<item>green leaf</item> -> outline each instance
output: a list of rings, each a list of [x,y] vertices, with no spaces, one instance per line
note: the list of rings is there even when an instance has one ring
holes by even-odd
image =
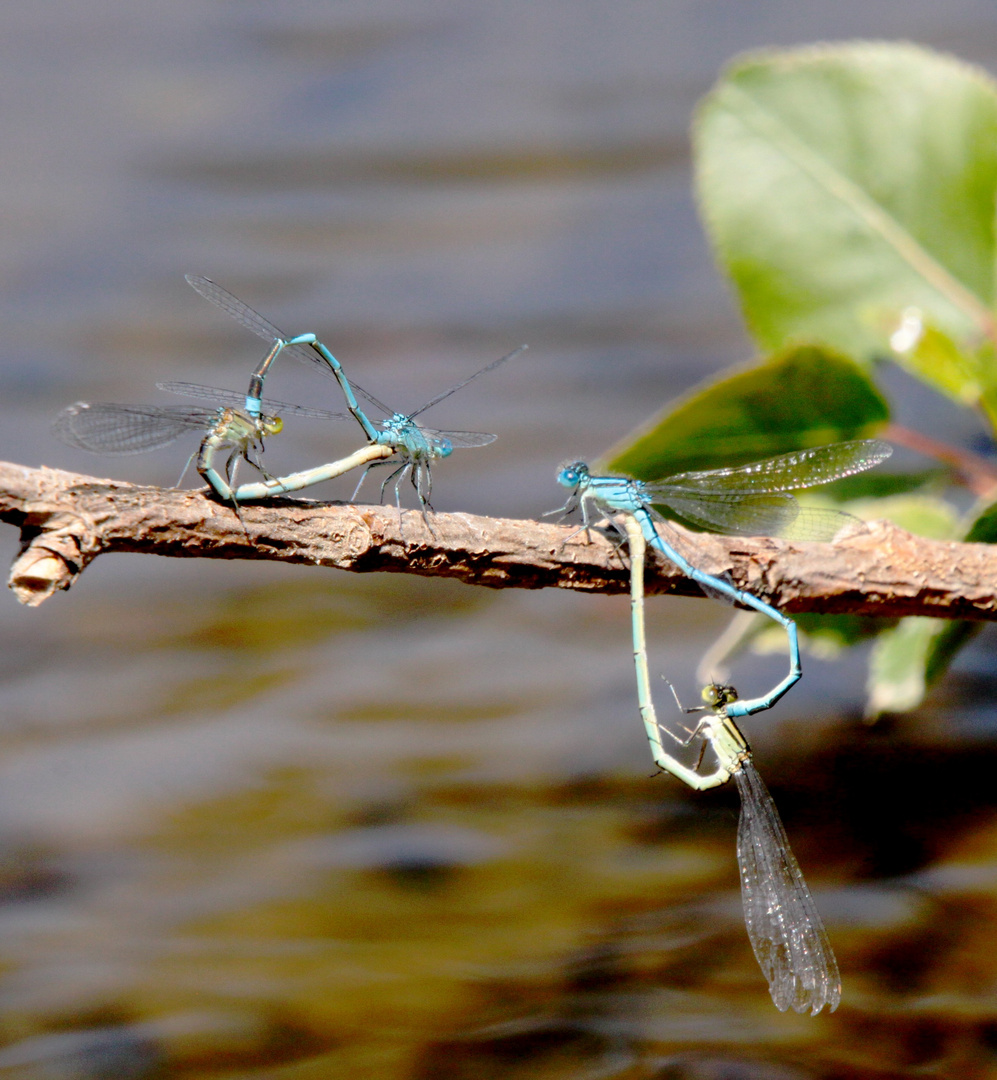
[[[799,341],[820,341],[862,361],[888,352],[890,330],[881,316],[915,306],[942,333],[959,342],[994,332],[994,212],[997,193],[997,87],[984,72],[946,56],[908,44],[858,43],[754,55],[736,62],[700,106],[694,135],[700,207],[720,260],[734,280],[750,329],[766,352]]]
[[[866,716],[871,719],[887,712],[902,712],[915,708],[922,701],[926,688],[926,663],[933,640],[945,624],[944,620],[925,617],[910,617],[904,619],[893,629],[880,634],[873,647],[870,658],[867,692]]]
[[[925,661],[925,677],[927,685],[931,685],[946,672],[956,654],[978,634],[984,624],[978,621],[950,621],[940,630],[931,643]],[[966,542],[997,543],[997,504],[991,504],[977,514],[962,538]]]
[[[957,653],[977,635],[985,624],[979,621],[964,621],[947,621],[930,642],[925,661],[925,682],[927,686],[933,685],[947,670]]]
[[[877,434],[889,420],[888,404],[865,373],[855,363],[829,350],[809,346],[790,349],[765,363],[729,374],[696,388],[604,455],[598,466],[648,480],[690,470],[736,465],[799,449]]]
[[[939,497],[928,494],[906,493],[883,498],[860,499],[847,503],[843,508],[864,518],[885,517],[911,532],[937,539],[953,538],[958,532],[958,517],[952,506]],[[906,620],[812,613],[801,613],[793,616],[801,636],[801,644],[807,654],[825,660],[834,659],[846,648],[878,636],[895,634]],[[739,637],[722,653],[716,653],[715,664],[726,664],[730,657],[750,645],[756,653],[785,651],[785,633],[767,617],[759,615],[749,624],[743,626]],[[932,680],[932,673],[919,676],[913,672],[905,672],[904,679],[911,687]],[[933,638],[919,661],[929,665],[937,647]],[[890,670],[895,673],[898,666],[890,655],[888,643],[882,647],[889,661]],[[931,620],[938,623],[936,634],[940,636],[950,628],[944,620]],[[890,701],[895,695],[894,679],[890,678]],[[902,632],[899,640],[906,640],[906,632]]]
[[[963,542],[993,543],[997,542],[997,502],[986,506],[983,510],[978,512],[975,518],[965,532],[962,538]]]
[[[959,517],[953,506],[938,496],[924,493],[904,493],[883,498],[856,500],[848,504],[847,509],[864,519],[885,518],[911,533],[933,539],[944,540],[957,538],[959,531]]]
[[[874,716],[887,711],[901,711],[913,708],[920,703],[927,688],[942,676],[959,650],[976,636],[983,624],[978,622],[911,617],[902,620],[895,629],[880,635],[871,656],[867,715]],[[903,496],[877,502],[885,515],[910,531],[941,539],[957,536],[958,530],[954,510],[945,503],[922,496]],[[997,542],[997,504],[988,506],[976,516],[962,537],[967,542]]]
[[[867,641],[884,631],[897,625],[897,620],[840,614],[801,613],[793,616],[802,637],[801,644],[807,654],[822,660],[835,660],[845,648]]]

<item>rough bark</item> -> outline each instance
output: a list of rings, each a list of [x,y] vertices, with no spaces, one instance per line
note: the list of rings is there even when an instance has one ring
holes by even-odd
[[[560,588],[619,593],[628,589],[628,572],[614,542],[594,530],[590,538],[576,526],[455,514],[432,514],[433,536],[417,511],[406,511],[400,519],[396,508],[281,499],[241,507],[241,517],[202,490],[160,489],[0,461],[0,519],[21,529],[21,547],[8,581],[20,602],[34,607],[58,590],[69,588],[96,555],[116,551],[139,552],[173,557],[277,560],[361,572],[384,571],[448,577],[493,588]],[[710,574],[729,573],[733,582],[789,613],[811,611],[887,616],[923,615],[980,620],[997,618],[997,546],[926,540],[881,521],[845,530],[834,543],[807,543],[767,538],[731,538],[696,533],[697,563]],[[662,558],[653,556],[646,578],[647,592],[701,595],[699,588]]]

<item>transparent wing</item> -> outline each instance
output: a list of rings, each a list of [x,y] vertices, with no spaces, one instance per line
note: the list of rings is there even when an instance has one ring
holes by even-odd
[[[351,386],[356,394],[364,399],[369,403],[373,405],[388,417],[395,415],[395,411],[358,385],[351,382]]]
[[[738,467],[681,473],[667,478],[659,484],[647,484],[648,488],[672,491],[679,488],[695,491],[769,493],[801,489],[827,483],[872,468],[891,456],[893,447],[880,440],[852,440],[795,452]]]
[[[286,340],[286,336],[277,327],[258,312],[210,279],[200,275],[186,274],[185,279],[191,287],[203,297],[214,304],[256,335],[272,345],[278,340]],[[299,359],[314,365],[331,376],[335,375],[322,357],[308,346],[302,345],[287,346],[284,351]]]
[[[737,848],[745,922],[755,956],[769,984],[770,993],[777,1008],[783,1011],[790,1007],[799,1013],[809,1010],[813,1016],[827,1004],[833,1012],[840,1000],[841,988],[839,971],[825,928],[793,854],[773,800],[750,759],[733,775],[742,801],[737,838]]]
[[[224,406],[245,409],[246,393],[234,391],[181,381],[166,381],[156,383],[158,389],[184,396],[212,401]],[[267,398],[264,403],[268,415],[285,415],[291,413],[302,416],[335,421],[354,420],[350,414],[308,407]]]
[[[450,442],[454,448],[467,448],[482,447],[490,444],[497,439],[497,435],[479,432],[441,430],[422,428],[423,432],[432,437],[444,439]]]
[[[799,506],[797,517],[781,531],[769,535],[778,535],[798,540],[829,541],[843,528],[848,525],[859,523],[860,519],[846,512],[834,509],[805,506]]]
[[[216,423],[219,411],[181,406],[149,406],[77,402],[63,410],[53,422],[52,429],[57,438],[71,446],[97,453],[125,454],[142,452],[167,446],[189,430],[197,429],[204,433]]]
[[[442,401],[464,386],[520,354],[527,349],[527,345],[523,345],[494,361],[437,396],[414,412],[410,414],[410,418],[414,418]]]
[[[475,373],[450,388],[407,416],[410,421],[451,395],[464,386],[524,351],[528,347],[524,344],[512,352],[490,363]],[[397,415],[395,411],[357,384],[352,382],[353,391],[389,417]],[[453,435],[463,440],[479,433],[461,432],[441,432],[434,429],[425,428],[422,430],[446,437]],[[487,442],[453,442],[454,446],[468,447],[486,445],[497,437],[492,435]]]
[[[787,493],[754,494],[710,493],[665,493],[659,491],[650,493],[655,500],[670,507],[688,522],[711,531],[732,535],[757,536],[786,536],[800,540],[830,540],[846,525],[857,520],[852,515],[831,508],[801,507],[794,497]]]
[[[711,531],[735,535],[777,535],[783,533],[793,524],[800,512],[799,504],[792,495],[779,493],[738,495],[706,492],[696,493],[678,490],[667,492],[647,488],[654,501],[670,507],[688,522]]]
[[[498,438],[493,434],[478,432],[440,430],[421,426],[408,418],[396,422],[393,418],[396,414],[392,414],[392,419],[380,422],[381,430],[392,434],[392,441],[400,448],[407,448],[414,452],[425,450],[426,446],[432,442],[445,440],[449,442],[453,448],[469,448],[487,446]]]

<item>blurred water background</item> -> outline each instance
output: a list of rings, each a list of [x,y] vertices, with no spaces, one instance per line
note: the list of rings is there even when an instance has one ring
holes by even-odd
[[[993,634],[986,631],[919,713],[870,728],[861,724],[863,662],[807,663],[806,679],[785,703],[746,726],[840,957],[845,999],[833,1018],[777,1014],[743,932],[734,851],[736,793],[696,794],[653,772],[635,707],[626,598],[475,590],[451,582],[273,566],[116,556],[97,560],[74,590],[30,612],[0,597],[0,1076],[28,1077],[739,1078],[997,1076],[997,758]],[[859,37],[906,38],[952,51],[997,73],[997,13],[991,0],[689,2],[366,0],[141,4],[54,0],[0,9],[0,325],[3,458],[161,484],[175,483],[186,449],[116,460],[86,457],[51,440],[49,418],[71,400],[167,401],[152,385],[166,377],[241,388],[261,345],[184,285],[186,271],[211,276],[292,332],[317,331],[364,386],[405,410],[524,341],[531,351],[438,407],[429,423],[499,433],[495,446],[456,454],[436,471],[437,508],[528,518],[561,502],[553,472],[561,459],[595,456],[659,406],[752,350],[708,252],[690,192],[688,129],[692,109],[729,57],[747,48]],[[693,697],[695,662],[728,619],[718,604],[666,598],[650,604],[656,666]],[[267,447],[269,469],[308,465],[354,447],[355,431],[297,423]],[[980,437],[967,416],[890,376],[899,418],[963,444]],[[288,363],[267,382],[275,397],[340,407],[331,385]],[[784,658],[741,661],[734,680],[747,692],[777,680]],[[0,534],[5,563],[17,548],[10,528]],[[313,494],[344,499],[349,479]]]

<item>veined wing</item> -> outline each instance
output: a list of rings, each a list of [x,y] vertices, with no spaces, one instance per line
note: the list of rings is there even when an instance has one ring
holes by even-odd
[[[258,312],[210,279],[200,275],[186,274],[185,279],[191,287],[203,297],[214,304],[259,337],[273,345],[277,340],[286,341],[286,336],[277,327]],[[313,364],[333,376],[333,373],[323,358],[306,345],[289,345],[284,351],[293,354],[296,358]]]
[[[107,403],[76,402],[63,410],[52,424],[53,434],[67,445],[97,453],[130,454],[165,447],[190,430],[197,429],[204,433],[216,423],[219,411],[185,406],[148,406]]]
[[[887,459],[892,453],[892,447],[887,443],[875,439],[841,442],[794,452],[737,467],[681,473],[646,486],[664,494],[679,489],[733,493],[771,493],[801,489],[826,483],[867,470]]]
[[[748,494],[681,491],[665,493],[653,485],[644,485],[653,499],[671,508],[685,520],[704,529],[729,535],[760,536],[787,536],[800,540],[830,540],[846,525],[857,520],[851,515],[834,509],[801,506],[791,494],[781,492]]]
[[[512,352],[490,363],[483,368],[453,386],[410,414],[402,414],[398,413],[368,391],[354,382],[351,382],[352,389],[357,396],[362,398],[379,410],[388,418],[398,415],[406,415],[407,419],[414,422],[415,417],[426,411],[480,376],[485,374],[525,350],[527,346],[523,345]],[[486,443],[461,443],[462,446],[488,445]],[[332,374],[327,365],[322,369],[328,374]],[[474,433],[454,433],[460,435],[466,435]]]
[[[782,1012],[790,1007],[800,1013],[810,1010],[813,1016],[827,1004],[833,1012],[840,1000],[841,988],[839,971],[825,928],[789,844],[788,839],[771,796],[750,759],[734,775],[742,801],[737,838],[737,848],[745,922],[755,956],[767,980],[774,1003]]]
[[[246,394],[221,388],[215,388],[183,381],[166,381],[156,383],[157,388],[179,395],[216,402],[219,404],[240,409],[245,409]],[[334,412],[266,398],[263,403],[267,415],[292,414],[334,421],[353,420],[349,413]]]
[[[793,495],[779,493],[742,495],[686,491],[679,488],[666,491],[645,484],[648,493],[656,502],[671,508],[688,522],[711,531],[735,535],[775,535],[785,530],[797,518],[800,508]]]
[[[504,356],[491,362],[478,371],[459,382],[435,397],[414,412],[410,414],[410,418],[414,418],[442,401],[464,386],[525,351],[528,346],[522,345]]]
[[[424,433],[433,437],[448,440],[454,448],[467,448],[482,447],[490,444],[497,439],[497,435],[479,432],[441,430],[422,428]]]
[[[497,435],[480,432],[440,430],[419,425],[409,417],[396,419],[397,414],[379,422],[382,431],[391,433],[401,449],[407,444],[411,449],[431,440],[447,440],[453,448],[470,448],[487,446],[497,439]]]
[[[398,414],[393,410],[371,394],[355,383],[350,383],[356,395],[365,399],[368,403],[373,405],[383,413],[387,417],[391,417]]]

